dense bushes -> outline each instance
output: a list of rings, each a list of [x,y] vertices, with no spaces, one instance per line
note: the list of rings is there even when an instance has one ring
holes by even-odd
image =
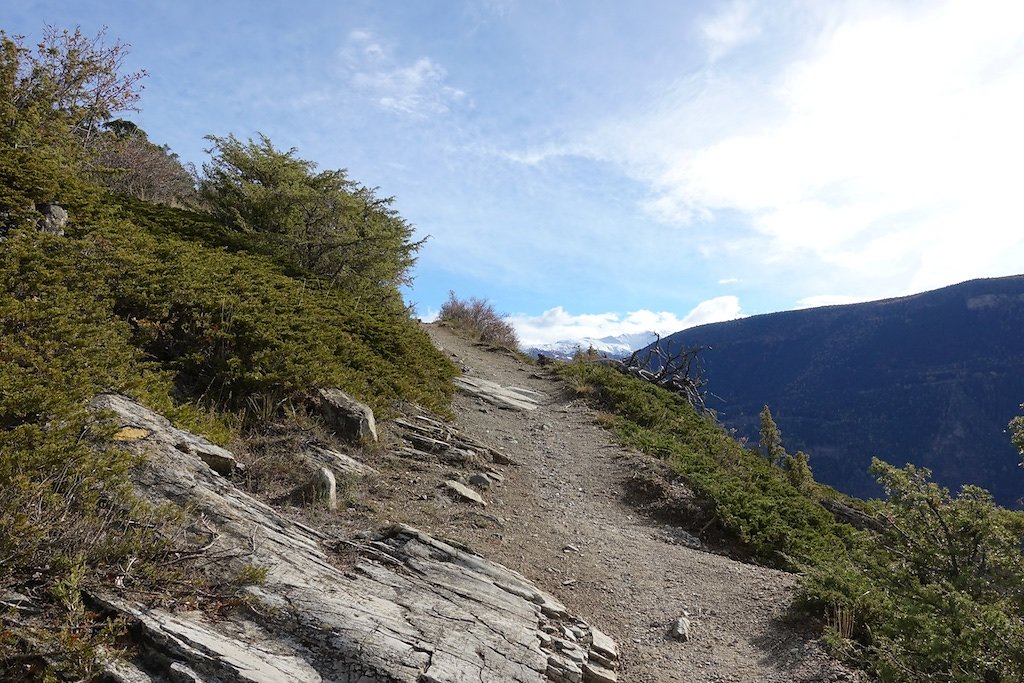
[[[876,460],[872,471],[887,492],[888,500],[868,503],[848,499],[812,480],[805,455],[787,456],[765,410],[765,443],[774,456],[771,460],[736,443],[711,417],[699,415],[680,397],[601,365],[580,359],[561,368],[564,376],[618,416],[610,422],[622,442],[666,459],[695,493],[706,517],[692,519],[694,531],[718,527],[745,552],[762,562],[803,572],[800,604],[812,615],[825,618],[836,651],[885,682],[976,682],[1007,683],[1024,679],[1024,515],[997,507],[985,491],[966,485],[956,497],[928,480],[929,472],[909,466],[902,470]],[[874,521],[862,531],[840,522],[820,504],[827,498],[858,515],[869,512]]]

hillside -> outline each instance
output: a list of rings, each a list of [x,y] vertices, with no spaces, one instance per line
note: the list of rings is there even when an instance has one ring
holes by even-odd
[[[954,489],[971,482],[990,490],[1001,503],[1013,506],[1024,490],[1024,474],[1006,435],[1007,424],[1019,411],[1024,391],[1024,276],[972,281],[913,296],[875,302],[775,313],[688,329],[667,337],[663,343],[674,349],[705,346],[702,358],[709,393],[708,404],[725,424],[754,443],[758,440],[758,411],[769,404],[789,451],[808,451],[816,479],[863,498],[881,494],[867,471],[873,455],[895,463],[909,462],[932,469],[937,481]]]
[[[137,75],[119,75],[121,47],[51,27],[35,51],[0,33],[0,546],[0,680],[139,683],[281,681],[597,683],[678,681],[1019,681],[1024,675],[1024,514],[998,507],[977,487],[952,496],[915,468],[872,463],[889,499],[864,502],[815,481],[802,458],[775,448],[771,460],[734,439],[710,413],[589,353],[569,362],[534,363],[512,350],[516,336],[486,300],[450,298],[448,310],[474,314],[422,327],[400,297],[422,243],[387,199],[338,170],[325,170],[268,140],[210,136],[210,160],[194,176],[136,126],[110,116],[135,104]],[[140,154],[169,172],[157,178],[136,163]],[[981,312],[999,298],[969,298]]]

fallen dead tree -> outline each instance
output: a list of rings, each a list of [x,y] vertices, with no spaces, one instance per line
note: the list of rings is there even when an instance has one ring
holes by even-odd
[[[656,341],[643,349],[635,351],[626,359],[615,362],[615,366],[626,374],[646,381],[683,396],[698,412],[708,412],[705,403],[706,383],[701,370],[699,354],[707,348],[702,346],[681,347],[673,352],[658,335]]]

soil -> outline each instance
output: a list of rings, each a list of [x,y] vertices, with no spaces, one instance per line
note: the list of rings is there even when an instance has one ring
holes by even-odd
[[[829,657],[820,641],[821,626],[798,616],[792,607],[798,577],[691,547],[694,538],[644,511],[650,509],[650,481],[659,480],[662,493],[674,486],[663,474],[664,466],[652,458],[617,446],[598,423],[600,416],[549,370],[526,362],[512,354],[468,341],[442,327],[427,325],[428,334],[469,376],[542,393],[539,408],[530,412],[504,409],[462,393],[453,400],[454,424],[461,432],[500,451],[518,464],[499,468],[504,480],[481,491],[486,508],[452,498],[442,484],[447,478],[466,482],[474,470],[389,456],[386,446],[368,457],[382,476],[364,490],[350,492],[349,513],[337,531],[350,532],[384,522],[402,522],[465,545],[481,555],[519,571],[618,642],[621,661],[619,680],[629,683],[769,682],[860,681],[860,676]],[[678,640],[669,633],[676,619],[686,616],[690,620],[689,640]]]

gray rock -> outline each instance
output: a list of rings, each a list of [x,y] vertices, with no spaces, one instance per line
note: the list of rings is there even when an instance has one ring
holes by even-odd
[[[363,477],[378,475],[378,471],[346,454],[321,445],[314,444],[302,451],[302,455],[311,462],[341,473]]]
[[[58,236],[63,236],[68,220],[68,215],[65,209],[56,204],[41,204],[36,209],[43,215],[38,224],[38,229],[42,232]]]
[[[485,489],[489,487],[494,481],[488,474],[480,472],[472,474],[469,478],[469,484]]]
[[[265,582],[245,589],[253,601],[252,610],[224,611],[215,621],[198,612],[174,612],[145,606],[109,591],[95,597],[127,618],[145,645],[133,665],[155,683],[186,681],[329,681],[356,683],[432,683],[466,681],[489,683],[543,683],[547,672],[563,672],[562,681],[602,680],[609,649],[587,624],[518,573],[405,525],[343,543],[287,518],[210,470],[198,455],[174,447],[185,435],[150,410],[121,397],[107,395],[94,403],[115,413],[117,423],[146,428],[147,437],[117,442],[119,446],[146,456],[134,475],[138,494],[154,504],[174,503],[203,516],[215,535],[208,552],[227,573],[252,565],[266,569]],[[327,549],[343,546],[351,553],[342,563]],[[585,635],[572,644],[561,635],[565,627]]]
[[[480,398],[499,407],[523,411],[531,411],[538,408],[541,400],[546,397],[541,393],[517,387],[504,387],[492,381],[463,376],[454,379],[455,385],[463,392]]]
[[[683,641],[687,641],[690,640],[690,631],[691,621],[685,616],[679,616],[673,623],[668,634],[673,638]]]
[[[584,664],[583,673],[583,679],[584,683],[617,683],[618,679],[617,675],[613,670],[592,662],[588,662]]]
[[[160,448],[168,446],[182,454],[196,456],[211,469],[219,474],[227,476],[235,470],[237,463],[233,453],[208,441],[204,438],[185,431],[174,428],[166,418],[144,408],[130,399],[116,394],[101,394],[93,400],[92,405],[95,410],[113,411],[121,428],[115,436],[116,442],[124,444],[134,444],[141,448],[152,446]]]
[[[355,442],[366,440],[376,442],[378,437],[374,415],[371,409],[364,404],[357,401],[338,388],[319,389],[316,404],[321,415],[333,431],[340,437]]]
[[[443,483],[447,489],[455,494],[459,498],[466,501],[472,502],[481,506],[486,506],[486,503],[480,495],[472,489],[454,480],[448,480]]]
[[[337,495],[337,486],[335,476],[329,468],[321,466],[306,483],[298,487],[286,496],[290,500],[301,505],[321,505],[332,511],[336,511],[338,506]]]

